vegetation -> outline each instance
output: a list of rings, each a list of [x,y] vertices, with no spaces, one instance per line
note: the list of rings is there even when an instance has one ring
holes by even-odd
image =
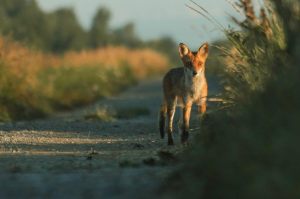
[[[168,38],[159,39],[154,41],[143,41],[136,35],[134,24],[130,23],[115,29],[110,28],[111,13],[106,7],[99,8],[89,30],[84,30],[79,23],[73,10],[68,8],[62,8],[49,13],[43,12],[38,6],[35,0],[1,0],[0,6],[0,121],[18,120],[46,116],[56,110],[67,109],[91,103],[103,96],[111,95],[143,78],[160,73],[165,70],[176,53],[176,45],[172,39]],[[175,58],[172,62],[176,62]]]
[[[10,37],[14,40],[21,42],[28,46],[42,50],[46,52],[52,52],[58,54],[73,50],[79,51],[85,49],[95,49],[108,46],[108,45],[119,46],[125,46],[131,48],[152,48],[167,55],[175,64],[177,60],[177,45],[170,37],[147,41],[143,41],[136,35],[134,24],[132,23],[125,24],[124,26],[113,29],[110,26],[111,11],[104,7],[100,7],[93,19],[92,24],[89,30],[84,30],[79,23],[73,10],[69,8],[61,8],[50,13],[44,13],[38,6],[35,0],[1,0],[0,5],[0,34],[6,37]]]
[[[77,52],[69,52],[62,56],[47,54],[37,51],[30,50],[15,42],[0,38],[0,69],[1,73],[0,80],[0,120],[4,121],[20,119],[28,119],[36,117],[46,116],[54,111],[69,108],[80,105],[84,105],[93,102],[101,97],[111,95],[132,84],[142,78],[160,73],[168,68],[168,60],[163,56],[149,49],[139,50],[133,50],[123,47],[109,47],[94,50]]]
[[[299,176],[296,168],[300,167],[298,141],[300,111],[299,78],[300,73],[299,50],[300,44],[298,36],[300,32],[300,2],[284,0],[266,1],[265,7],[261,9],[259,18],[255,14],[251,0],[241,0],[232,5],[245,15],[245,20],[241,22],[234,20],[240,27],[241,31],[225,30],[226,35],[232,47],[231,49],[222,49],[225,55],[226,69],[223,74],[224,86],[224,98],[226,108],[206,116],[202,122],[201,134],[197,135],[195,142],[189,149],[184,158],[186,162],[182,169],[172,177],[173,182],[171,190],[179,198],[187,197],[192,198],[299,198]]]

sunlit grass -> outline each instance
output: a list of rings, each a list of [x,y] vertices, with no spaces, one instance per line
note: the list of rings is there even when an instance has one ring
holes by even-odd
[[[36,117],[42,117],[52,113],[57,110],[68,109],[78,106],[89,104],[102,97],[118,93],[123,89],[141,79],[154,75],[159,74],[166,70],[168,66],[168,59],[162,55],[158,53],[148,49],[131,50],[124,47],[108,47],[101,49],[81,51],[82,52],[68,52],[61,56],[57,56],[36,51],[27,48],[18,43],[2,38],[0,40],[0,121],[4,121],[20,119],[28,119]]]
[[[124,66],[129,66],[133,70],[136,77],[139,78],[143,78],[149,74],[158,73],[164,72],[168,64],[168,60],[161,55],[154,51],[149,49],[129,49],[125,47],[117,47],[110,46],[101,49],[93,50],[87,50],[80,52],[67,52],[63,58],[63,65],[68,66],[76,67],[89,66],[101,65],[103,68],[112,70],[116,68],[117,72],[119,68]]]

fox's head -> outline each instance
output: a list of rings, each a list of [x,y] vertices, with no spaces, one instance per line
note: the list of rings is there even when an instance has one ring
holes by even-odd
[[[197,76],[204,72],[205,68],[205,63],[208,56],[208,43],[204,43],[198,50],[197,52],[192,52],[186,44],[180,43],[179,46],[179,51],[180,57],[185,67],[186,68],[190,71],[193,76]]]

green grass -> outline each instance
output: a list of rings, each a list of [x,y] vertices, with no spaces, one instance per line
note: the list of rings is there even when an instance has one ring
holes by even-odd
[[[8,71],[2,71],[6,69],[0,65],[0,70],[7,75],[2,75],[0,80],[1,84],[0,89],[0,121],[5,121],[38,118],[45,117],[54,112],[62,110],[69,110],[75,107],[83,106],[94,102],[103,97],[113,95],[119,92],[125,88],[136,83],[136,78],[131,70],[126,66],[120,67],[116,70],[108,69],[103,69],[99,66],[91,67],[60,67],[41,70],[38,76],[38,86],[33,89],[27,88],[23,90],[18,86],[24,84],[23,80],[14,79],[12,74],[11,76]]]
[[[45,99],[35,92],[29,85],[25,92],[22,87],[25,83],[22,78],[18,78],[11,74],[7,67],[2,63],[0,63],[0,74],[1,72],[0,81],[0,121],[9,121],[15,119],[21,119],[29,117],[43,117],[47,114],[48,107],[44,106]]]
[[[103,97],[113,95],[134,84],[138,81],[164,72],[167,68],[169,64],[169,60],[163,55],[149,49],[145,49],[135,50],[124,47],[115,47],[109,46],[104,48],[77,52],[67,52],[63,55],[55,55],[31,49],[21,44],[6,38],[0,37],[0,121],[28,120],[47,116],[57,111],[74,109],[73,108],[90,104]]]
[[[85,115],[85,119],[88,120],[97,120],[104,121],[108,122],[113,121],[117,119],[129,119],[138,117],[142,116],[146,116],[150,114],[150,110],[146,108],[140,107],[120,108],[115,108],[109,107],[111,108],[105,107],[98,107],[95,111],[88,113]]]
[[[105,96],[109,96],[117,93],[128,86],[134,84],[136,80],[132,72],[129,68],[125,66],[115,71],[111,69],[101,69],[101,67],[86,67],[70,67],[52,68],[44,72],[41,76],[43,77],[42,81],[46,79],[45,85],[52,85],[51,91],[48,97],[49,101],[50,99],[56,108],[60,109],[62,108],[69,109],[77,106],[81,106],[89,104],[100,98]]]
[[[97,107],[95,111],[85,114],[84,119],[89,120],[98,120],[108,122],[113,121],[117,118],[115,118],[115,114],[116,114],[114,110],[111,110],[111,108],[103,107]]]

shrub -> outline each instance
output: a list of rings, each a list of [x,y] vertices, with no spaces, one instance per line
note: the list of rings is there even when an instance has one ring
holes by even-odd
[[[284,34],[284,42],[271,38],[277,33],[272,29],[272,34],[268,36],[266,31],[255,25],[247,26],[235,39],[235,33],[229,32],[228,38],[233,44],[238,54],[228,55],[227,59],[233,61],[224,75],[226,82],[230,89],[225,89],[225,98],[230,100],[234,106],[228,109],[210,114],[203,120],[201,132],[195,139],[195,143],[190,147],[185,155],[185,165],[170,179],[178,181],[171,186],[177,197],[200,198],[300,198],[298,175],[297,169],[300,165],[298,158],[300,151],[298,147],[298,125],[300,121],[300,101],[299,86],[300,64],[297,54],[295,44],[299,45],[299,41],[296,37],[299,33],[299,15],[299,1],[283,1],[275,0],[273,5],[276,11],[270,17],[276,14],[283,23],[279,23],[280,34]],[[242,28],[254,17],[249,0],[242,0],[243,6],[245,11],[246,19],[245,23],[241,23]],[[249,41],[244,39],[256,38]],[[243,48],[249,45],[253,47]],[[289,25],[284,23],[289,21]]]
[[[154,75],[158,74],[166,70],[168,66],[168,60],[163,56],[149,49],[139,50],[130,50],[124,47],[109,47],[94,50],[78,52],[69,52],[62,56],[47,54],[31,50],[15,42],[0,37],[0,121],[5,121],[23,119],[28,119],[46,116],[58,110],[89,104],[104,96],[115,94],[128,86],[133,84],[138,80]]]

